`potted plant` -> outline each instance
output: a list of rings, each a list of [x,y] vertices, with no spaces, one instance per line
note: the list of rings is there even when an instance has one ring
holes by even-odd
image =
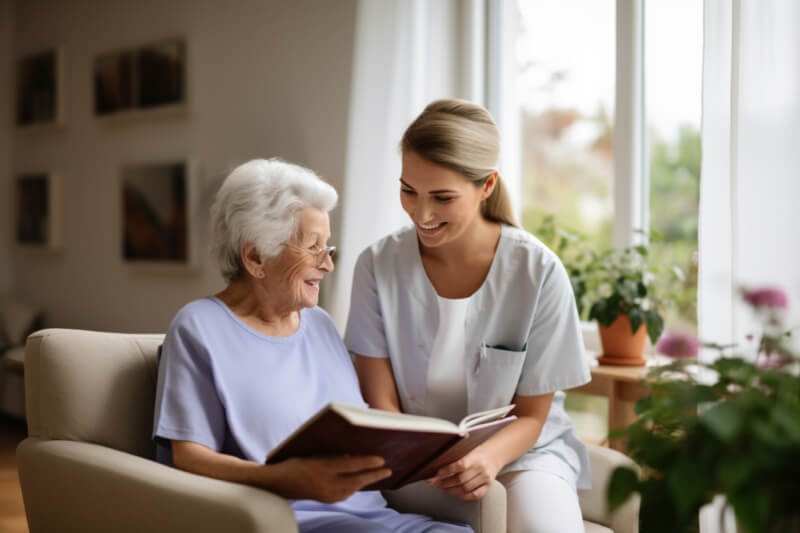
[[[553,217],[546,217],[536,232],[537,236],[561,258],[571,280],[579,315],[584,319],[597,321],[603,352],[599,359],[600,363],[631,366],[643,366],[646,362],[642,356],[648,336],[654,345],[663,330],[663,317],[660,310],[665,304],[656,285],[660,273],[658,267],[648,265],[648,248],[645,244],[619,249],[612,248],[597,253],[580,234],[567,231],[557,226]],[[651,232],[650,240],[661,239],[657,232]]]
[[[648,336],[654,345],[662,333],[664,321],[659,308],[665,304],[659,296],[655,285],[658,270],[650,267],[647,261],[648,247],[644,244],[620,249],[610,249],[598,254],[593,254],[584,267],[578,283],[583,285],[580,294],[575,296],[581,298],[579,308],[588,306],[588,318],[598,323],[603,353],[598,359],[603,364],[635,366],[644,366],[646,360],[641,356]]]
[[[744,298],[759,319],[761,334],[747,336],[756,353],[745,357],[740,347],[701,343],[694,337],[678,333],[667,334],[656,346],[658,351],[674,359],[670,364],[654,368],[644,382],[650,393],[636,404],[637,422],[611,435],[627,439],[627,450],[645,474],[641,479],[631,469],[619,468],[613,474],[607,490],[611,509],[616,508],[635,492],[641,495],[640,518],[643,530],[650,533],[696,531],[698,510],[721,494],[734,513],[740,532],[800,532],[800,507],[797,495],[800,490],[800,356],[791,342],[791,332],[784,329],[782,316],[787,304],[785,294],[779,290],[767,288],[742,292]],[[700,345],[720,354],[714,362],[698,362],[697,356]]]

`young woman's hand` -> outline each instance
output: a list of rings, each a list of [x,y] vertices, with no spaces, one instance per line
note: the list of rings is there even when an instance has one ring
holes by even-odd
[[[440,469],[433,478],[427,479],[428,483],[437,488],[444,493],[459,497],[464,500],[474,500],[482,498],[486,493],[503,465],[497,463],[496,459],[484,448],[479,446],[459,460]]]
[[[327,503],[331,503],[343,500],[372,483],[391,476],[391,471],[385,467],[383,458],[375,456],[342,456],[327,458],[293,458],[274,465],[268,465],[263,468],[271,469],[267,486],[288,499],[311,499]]]

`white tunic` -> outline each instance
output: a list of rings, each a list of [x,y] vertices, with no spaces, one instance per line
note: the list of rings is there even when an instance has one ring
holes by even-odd
[[[432,347],[428,368],[426,394],[429,415],[459,423],[467,414],[467,382],[465,368],[465,321],[469,298],[451,299],[437,296],[439,312],[439,325]]]
[[[587,453],[563,407],[563,390],[579,386],[591,380],[588,360],[585,356],[574,297],[566,271],[556,255],[528,232],[504,225],[496,252],[485,281],[470,298],[465,317],[465,369],[467,384],[467,411],[471,413],[510,404],[515,395],[528,396],[555,393],[551,408],[538,440],[531,450],[504,468],[502,472],[528,469],[552,472],[581,489],[591,486]],[[384,238],[365,249],[356,263],[345,342],[351,353],[390,359],[402,409],[406,413],[429,415],[434,411],[427,396],[427,379],[433,342],[439,325],[437,295],[422,265],[415,229],[407,227]]]

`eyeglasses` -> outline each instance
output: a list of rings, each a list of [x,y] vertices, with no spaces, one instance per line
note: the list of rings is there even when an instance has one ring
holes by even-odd
[[[316,250],[310,249],[307,251],[314,256],[315,260],[315,266],[318,267],[322,265],[325,261],[327,257],[333,258],[336,251],[336,246],[327,246]]]

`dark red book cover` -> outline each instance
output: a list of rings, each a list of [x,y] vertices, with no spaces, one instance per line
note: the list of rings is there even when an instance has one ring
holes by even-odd
[[[436,466],[433,473],[441,466],[459,458],[488,438],[515,417],[508,417],[473,428],[468,435],[442,431],[397,429],[353,424],[329,405],[287,439],[268,456],[266,463],[273,464],[294,457],[314,457],[344,455],[375,455],[383,457],[392,472],[391,476],[365,488],[365,490],[381,490],[398,488],[410,482],[430,477],[432,473],[423,477],[417,474],[429,472],[427,466],[432,460]]]

